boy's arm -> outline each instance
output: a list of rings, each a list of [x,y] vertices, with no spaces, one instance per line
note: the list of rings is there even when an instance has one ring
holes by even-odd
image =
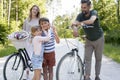
[[[52,25],[53,32],[55,37],[56,43],[60,43],[60,39],[57,32],[56,28],[53,26]]]

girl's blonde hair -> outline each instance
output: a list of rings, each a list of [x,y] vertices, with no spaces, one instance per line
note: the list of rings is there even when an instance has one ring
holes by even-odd
[[[42,30],[41,27],[37,26],[33,26],[31,29],[31,35],[34,36],[35,36],[34,33],[39,30]]]

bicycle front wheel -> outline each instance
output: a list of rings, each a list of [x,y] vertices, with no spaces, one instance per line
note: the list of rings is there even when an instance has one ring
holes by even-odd
[[[82,79],[83,69],[83,65],[81,60],[79,56],[78,55],[76,59],[74,53],[75,52],[71,52],[69,53],[68,53],[64,56],[63,56],[58,64],[56,72],[56,80],[81,80]]]
[[[23,61],[19,54],[20,53],[15,53],[11,55],[10,55],[6,61],[4,65],[3,73],[4,79],[5,80],[21,80],[21,79],[23,75],[24,69],[23,65],[24,67]]]

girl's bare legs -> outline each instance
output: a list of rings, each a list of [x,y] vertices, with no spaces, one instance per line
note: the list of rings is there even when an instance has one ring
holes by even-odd
[[[34,71],[34,75],[32,80],[40,80],[41,76],[41,69],[35,69]]]

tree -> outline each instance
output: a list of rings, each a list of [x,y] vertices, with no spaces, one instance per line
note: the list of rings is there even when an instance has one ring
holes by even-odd
[[[120,35],[119,37],[120,33],[120,26],[119,28],[120,24],[118,22],[116,14],[116,5],[114,1],[115,0],[98,0],[98,2],[95,0],[93,0],[93,4],[94,10],[95,8],[98,12],[100,19],[101,24],[100,24],[104,30],[105,36],[105,38],[106,42],[113,43],[115,43],[120,44]]]

